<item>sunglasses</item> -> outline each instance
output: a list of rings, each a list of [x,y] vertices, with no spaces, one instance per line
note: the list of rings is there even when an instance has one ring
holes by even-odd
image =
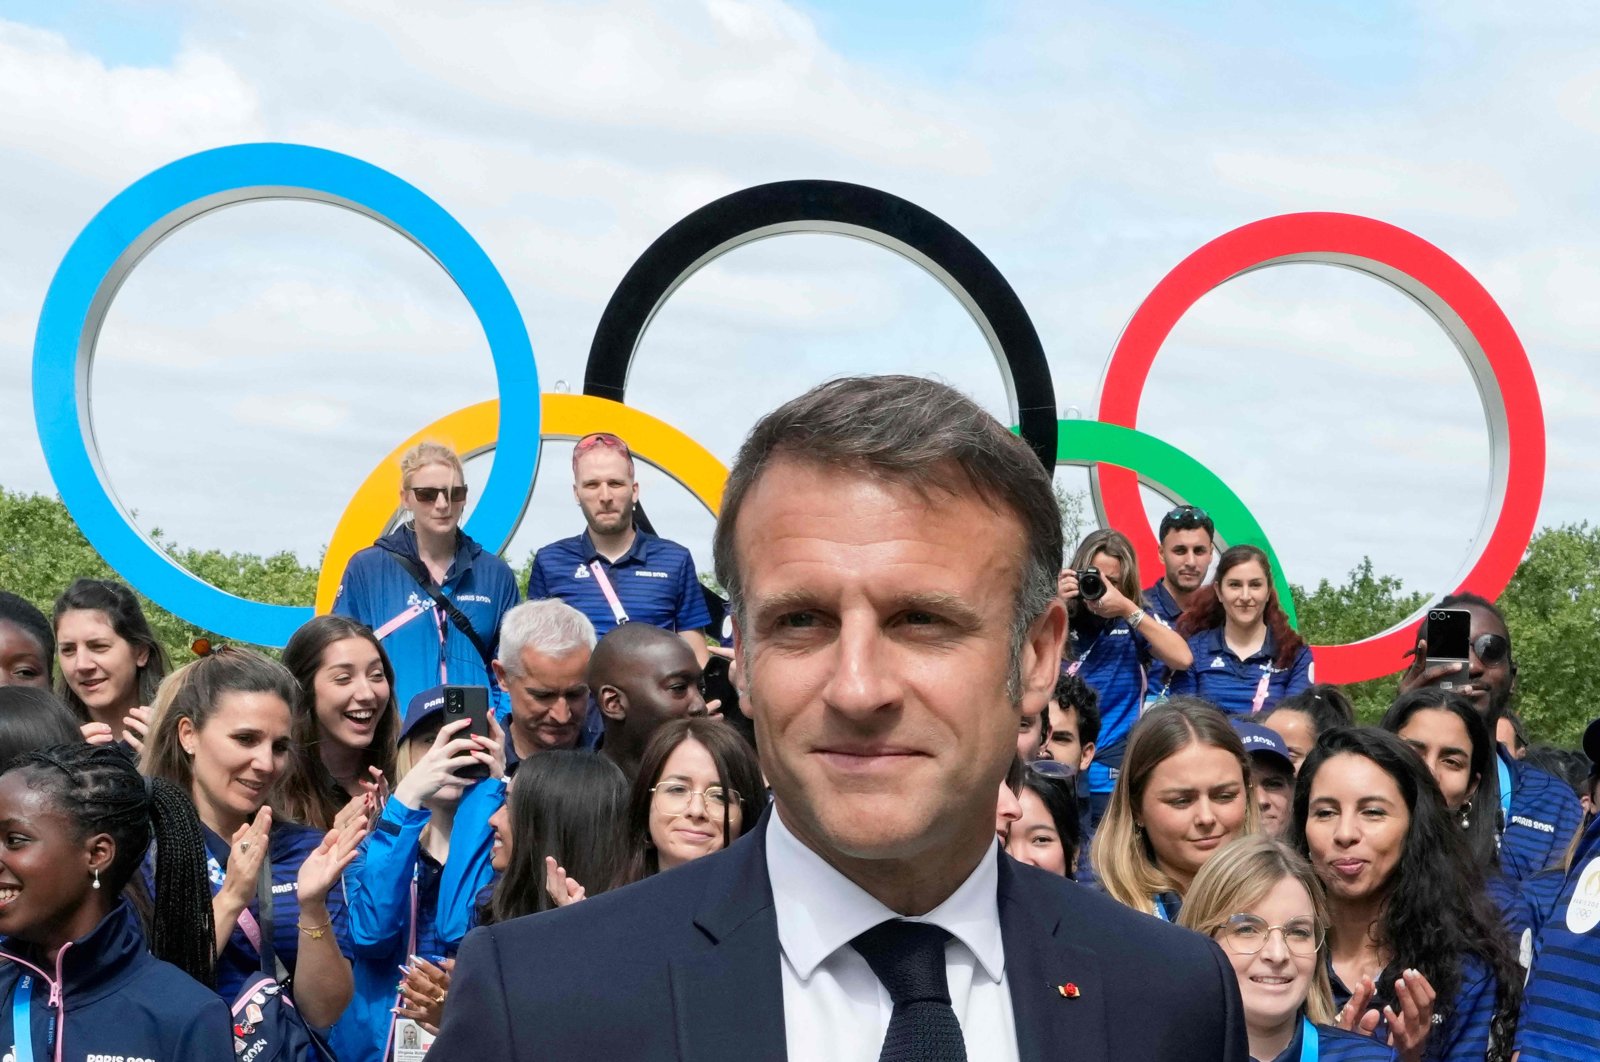
[[[1029,763],[1029,769],[1034,773],[1042,777],[1060,780],[1070,780],[1076,777],[1077,771],[1073,766],[1053,760],[1037,760]]]
[[[407,487],[420,503],[427,505],[435,504],[441,495],[448,494],[449,501],[452,505],[464,503],[468,495],[468,488],[465,484],[447,488],[443,487]]]
[[[1210,518],[1204,509],[1190,505],[1184,505],[1173,508],[1164,516],[1163,521],[1184,521],[1189,520],[1204,521]]]
[[[625,455],[630,455],[629,446],[619,437],[610,433],[599,432],[584,436],[574,445],[574,457],[597,447],[601,447],[617,450]]]
[[[1509,655],[1509,642],[1507,638],[1499,634],[1490,633],[1479,636],[1472,644],[1473,651],[1485,666],[1493,666],[1505,660]]]

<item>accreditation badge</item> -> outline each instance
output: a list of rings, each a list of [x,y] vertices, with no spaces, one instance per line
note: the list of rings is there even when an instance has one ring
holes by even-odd
[[[1571,932],[1581,935],[1589,933],[1600,923],[1600,855],[1587,862],[1578,878],[1566,913],[1566,925]]]
[[[406,1018],[400,1018],[395,1021],[393,1046],[393,1062],[422,1062],[433,1043],[435,1038],[413,1020]]]

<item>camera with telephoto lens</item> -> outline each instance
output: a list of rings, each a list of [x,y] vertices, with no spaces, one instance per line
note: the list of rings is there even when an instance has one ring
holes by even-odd
[[[1086,601],[1097,601],[1105,595],[1107,587],[1105,580],[1097,568],[1092,567],[1074,572],[1078,584],[1079,596]]]

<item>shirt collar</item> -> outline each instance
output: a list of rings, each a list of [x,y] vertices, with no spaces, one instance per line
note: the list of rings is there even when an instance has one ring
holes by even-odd
[[[601,560],[612,568],[634,561],[642,564],[647,562],[647,550],[646,539],[652,536],[635,526],[634,531],[634,540],[627,551],[614,562],[600,556],[587,529],[580,533],[579,539],[581,551],[588,561]]]
[[[767,864],[772,887],[780,947],[804,983],[826,959],[863,932],[887,920],[902,917],[855,884],[800,841],[785,826],[778,808],[774,806],[767,834]],[[931,923],[946,930],[972,952],[991,981],[998,984],[1004,972],[1004,952],[998,908],[998,861],[992,852],[981,859],[972,873],[945,901],[929,913],[908,920]]]

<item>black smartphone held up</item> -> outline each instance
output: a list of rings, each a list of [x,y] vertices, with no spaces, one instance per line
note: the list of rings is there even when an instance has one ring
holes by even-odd
[[[446,725],[465,718],[470,720],[469,726],[455,736],[462,737],[477,735],[490,738],[488,691],[486,687],[446,685],[444,689],[444,721]],[[489,776],[489,767],[483,764],[475,764],[458,770],[456,774],[463,779],[480,780]]]
[[[1456,673],[1443,678],[1437,683],[1440,689],[1455,690],[1468,683],[1470,676],[1470,638],[1471,616],[1469,611],[1462,609],[1435,608],[1429,610],[1426,631],[1427,652],[1426,667],[1431,668],[1437,665],[1456,665]]]

